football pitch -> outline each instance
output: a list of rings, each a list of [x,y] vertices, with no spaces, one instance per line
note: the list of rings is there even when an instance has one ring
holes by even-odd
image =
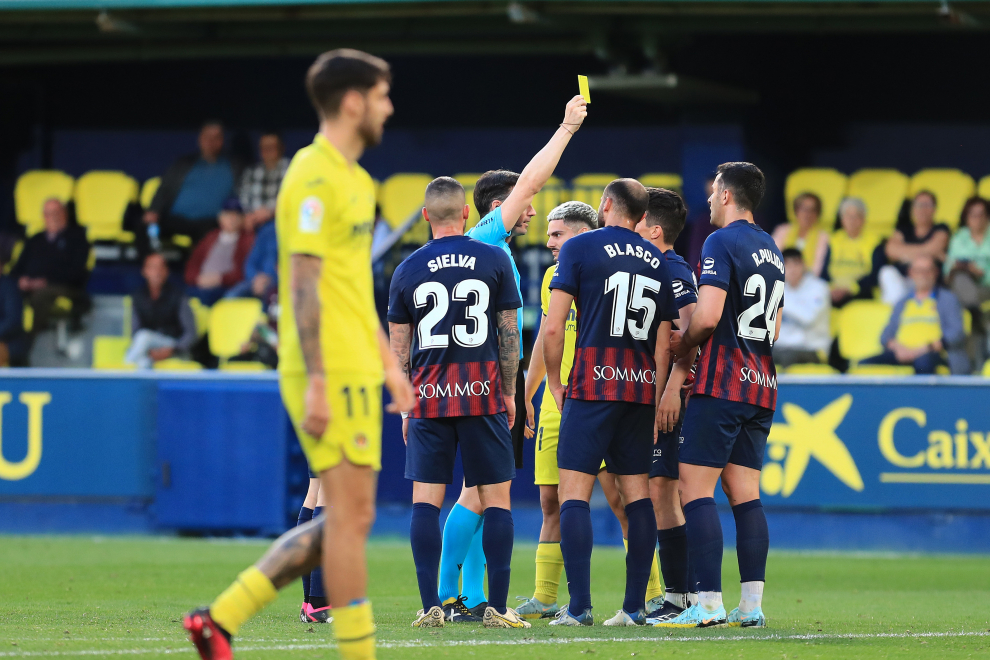
[[[990,557],[771,552],[764,608],[771,626],[766,630],[714,629],[699,631],[663,631],[651,628],[550,628],[544,619],[528,630],[490,630],[464,624],[431,631],[410,628],[414,612],[420,607],[410,550],[402,540],[374,540],[370,546],[371,596],[375,607],[381,658],[523,658],[541,660],[587,655],[599,658],[681,656],[700,658],[940,658],[988,657],[990,653]],[[94,656],[195,657],[179,622],[184,611],[208,602],[267,547],[268,541],[207,540],[158,537],[0,536],[0,657]],[[337,658],[328,625],[306,625],[297,620],[301,593],[298,583],[287,588],[276,603],[244,627],[235,644],[235,655],[246,658]],[[621,604],[625,569],[621,549],[597,546],[593,554],[592,587],[597,622],[609,618]],[[514,554],[511,595],[532,595],[535,544],[518,544]],[[739,595],[735,556],[726,552],[724,582],[727,608],[734,606]]]

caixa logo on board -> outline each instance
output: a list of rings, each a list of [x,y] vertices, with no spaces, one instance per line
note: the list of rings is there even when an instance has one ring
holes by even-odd
[[[3,444],[5,427],[3,423],[4,413],[4,407],[13,401],[12,392],[0,392],[0,480],[13,481],[21,480],[33,474],[37,469],[41,461],[43,445],[43,407],[52,401],[51,394],[46,392],[22,392],[18,397],[18,401],[27,408],[27,450],[23,459],[15,461],[8,461],[4,455]]]
[[[427,399],[468,396],[488,396],[491,391],[491,380],[473,381],[462,383],[453,383],[437,384],[427,383],[419,385],[419,398]]]

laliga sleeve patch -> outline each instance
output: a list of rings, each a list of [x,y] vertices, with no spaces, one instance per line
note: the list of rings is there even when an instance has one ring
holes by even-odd
[[[321,227],[324,213],[324,208],[323,203],[318,197],[310,196],[303,200],[300,206],[299,219],[299,231],[303,233],[318,233]]]

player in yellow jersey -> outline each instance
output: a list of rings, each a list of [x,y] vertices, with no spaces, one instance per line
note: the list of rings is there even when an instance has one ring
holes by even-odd
[[[322,54],[310,68],[306,78],[306,88],[320,118],[320,130],[313,144],[297,152],[284,178],[277,203],[276,220],[279,248],[280,323],[280,385],[282,396],[312,470],[318,474],[328,505],[325,514],[282,535],[256,564],[246,570],[208,607],[189,613],[183,622],[203,660],[224,660],[232,657],[231,640],[242,624],[276,598],[277,590],[321,564],[334,615],[333,626],[343,660],[368,660],[375,657],[374,624],[366,592],[367,578],[365,544],[374,518],[377,472],[380,468],[381,416],[381,388],[383,380],[393,398],[390,412],[411,410],[414,400],[411,384],[395,363],[375,312],[370,257],[375,194],[370,176],[356,163],[366,148],[380,142],[385,122],[394,111],[389,97],[390,71],[387,62],[362,52],[344,49]]]
[[[552,397],[544,394],[540,408],[539,427],[534,430],[535,410],[532,401],[546,375],[543,353],[542,325],[535,341],[530,364],[526,376],[525,394],[527,417],[525,434],[527,438],[536,437],[535,466],[535,483],[539,486],[543,519],[536,559],[536,580],[534,596],[515,609],[519,615],[527,619],[550,618],[559,610],[556,600],[563,564],[560,546],[560,508],[557,491],[559,480],[557,460],[557,445],[561,414]],[[561,247],[569,238],[598,228],[598,212],[586,203],[573,201],[561,204],[548,214],[547,245],[556,260]],[[562,380],[566,383],[573,361],[576,332],[576,310],[573,304],[565,328],[565,343],[561,369]],[[625,537],[625,514],[614,478],[606,472],[601,472],[599,479],[610,506],[620,522]],[[541,303],[545,320],[549,304],[549,284],[556,266],[552,266],[546,271],[541,288]],[[661,595],[658,568],[654,560],[647,596],[653,598]]]

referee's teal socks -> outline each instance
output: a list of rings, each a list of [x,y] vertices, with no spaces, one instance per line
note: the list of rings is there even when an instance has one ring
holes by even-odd
[[[438,591],[441,602],[445,602],[462,594],[468,597],[467,606],[472,608],[484,601],[483,589],[484,571],[484,555],[480,537],[477,543],[480,559],[475,555],[469,566],[467,560],[476,533],[481,536],[483,517],[456,503],[447,517],[443,531],[442,548]],[[462,566],[464,570],[464,588],[462,592],[459,585]],[[478,602],[471,602],[473,597]],[[479,601],[478,592],[482,595]],[[480,563],[480,577],[478,568]]]
[[[579,500],[567,500],[561,504],[560,513],[561,547],[568,583],[570,598],[568,610],[572,616],[578,617],[591,607],[590,578],[590,564],[593,545],[593,531],[589,503]]]

